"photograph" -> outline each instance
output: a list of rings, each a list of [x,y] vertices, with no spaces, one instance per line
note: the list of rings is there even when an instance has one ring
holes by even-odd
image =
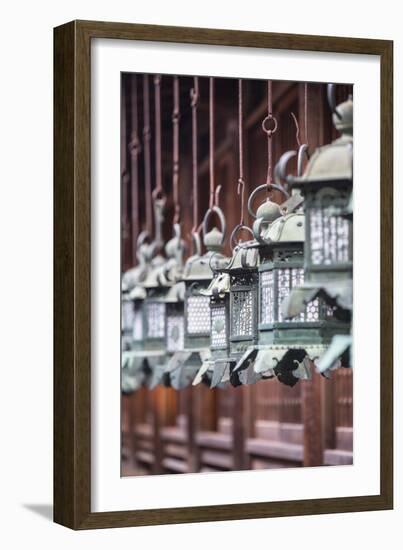
[[[353,308],[353,84],[231,78],[226,77],[122,72],[120,85],[121,251],[121,477],[328,466],[350,467],[353,463],[353,367],[352,344]]]

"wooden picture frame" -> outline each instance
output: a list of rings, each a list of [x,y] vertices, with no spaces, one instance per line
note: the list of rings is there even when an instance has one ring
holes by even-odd
[[[54,348],[54,521],[73,529],[83,529],[193,522],[391,509],[393,505],[393,305],[393,88],[393,42],[383,40],[299,35],[85,21],[73,21],[54,29]],[[91,211],[90,176],[90,121],[91,41],[95,38],[101,38],[279,49],[362,54],[380,56],[381,72],[381,278],[381,341],[382,357],[380,422],[381,426],[380,495],[205,506],[162,509],[117,511],[92,513],[90,505],[91,460],[90,367],[91,345],[91,294],[90,290],[91,264],[90,227]]]

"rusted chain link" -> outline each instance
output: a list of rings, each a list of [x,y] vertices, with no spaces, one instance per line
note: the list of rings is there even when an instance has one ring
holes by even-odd
[[[270,191],[273,180],[273,161],[272,142],[272,138],[277,129],[277,119],[273,116],[272,109],[273,111],[272,88],[272,81],[268,79],[267,86],[267,100],[268,114],[262,122],[262,127],[263,131],[267,134],[267,149],[268,163],[266,183],[268,192]]]
[[[196,233],[200,228],[198,222],[198,164],[197,129],[197,110],[199,98],[199,81],[198,77],[194,77],[194,85],[190,92],[192,115],[192,168],[193,190],[193,224],[192,233]]]
[[[151,178],[151,167],[150,144],[151,139],[150,116],[149,80],[148,75],[143,75],[143,110],[144,114],[143,129],[144,164],[145,195],[146,209],[146,228],[150,236],[152,232],[152,225],[153,221],[152,216],[152,201]]]
[[[173,90],[174,104],[172,117],[173,127],[173,192],[174,214],[173,224],[179,223],[180,221],[179,183],[179,131],[180,109],[179,79],[176,75],[173,80]]]
[[[244,171],[244,162],[243,139],[243,84],[242,79],[239,79],[238,84],[238,122],[239,144],[239,177],[238,181],[237,192],[241,200],[240,225],[244,225],[244,194],[245,190]]]
[[[209,80],[209,132],[210,136],[209,151],[209,158],[210,180],[210,188],[209,209],[213,208],[215,201],[215,196],[214,163],[214,155],[215,153],[214,148],[215,144],[214,121],[214,78],[210,77]]]
[[[132,130],[129,146],[131,158],[131,188],[132,208],[131,213],[132,235],[132,246],[133,258],[136,258],[137,244],[137,240],[139,233],[139,218],[138,214],[139,198],[138,171],[138,159],[141,149],[141,145],[138,130],[138,104],[137,81],[137,76],[132,74],[131,81],[132,88],[131,92]]]
[[[152,195],[154,199],[162,197],[163,193],[162,182],[162,171],[161,148],[161,89],[160,91],[161,83],[161,75],[154,75],[155,98],[155,155],[155,187]]]

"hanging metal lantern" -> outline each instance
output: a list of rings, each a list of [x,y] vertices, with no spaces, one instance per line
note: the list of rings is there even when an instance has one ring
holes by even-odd
[[[223,271],[228,273],[230,286],[229,297],[229,343],[230,381],[235,386],[244,383],[240,380],[239,375],[233,376],[234,366],[238,366],[238,371],[242,372],[247,366],[257,338],[257,298],[258,294],[257,283],[258,279],[257,270],[257,251],[252,240],[235,246],[229,265]]]
[[[229,274],[220,271],[228,265],[228,258],[222,258],[213,263],[214,277],[209,286],[205,291],[201,291],[202,294],[209,297],[210,303],[210,324],[211,328],[210,333],[211,369],[211,388],[218,387],[224,387],[229,380],[230,368],[232,362],[229,353],[230,299],[229,301],[230,281]]]
[[[146,292],[142,285],[147,276],[151,266],[153,250],[153,245],[147,243],[148,236],[146,232],[142,232],[137,241],[137,253],[138,265],[125,273],[122,278],[122,391],[129,394],[139,388],[145,379],[145,374],[143,368],[143,356],[142,352],[143,346],[143,302],[146,296]]]
[[[351,279],[352,269],[352,220],[344,216],[352,198],[353,158],[353,103],[351,97],[347,101],[336,107],[333,116],[334,126],[341,132],[341,136],[329,145],[319,148],[312,156],[302,177],[298,178],[290,178],[290,182],[294,188],[299,188],[304,198],[304,206],[306,221],[305,273],[307,281],[327,282],[344,278]]]
[[[325,352],[334,334],[345,333],[349,331],[349,323],[339,319],[337,309],[330,306],[321,296],[317,296],[306,304],[303,310],[296,316],[290,319],[284,315],[283,304],[294,290],[304,284],[304,258],[305,216],[298,206],[292,212],[292,204],[298,204],[298,197],[292,197],[282,205],[282,210],[288,212],[275,220],[261,233],[259,220],[254,224],[255,236],[260,245],[259,250],[260,259],[259,264],[259,333],[258,352],[254,366],[255,372],[273,372],[281,382],[293,386],[300,378],[309,378],[311,362]]]
[[[345,321],[345,326],[350,326],[352,311],[352,244],[353,237],[352,214],[353,156],[353,104],[350,97],[347,101],[336,107],[332,106],[334,126],[341,132],[341,136],[329,145],[319,148],[311,158],[303,176],[289,179],[294,189],[299,189],[304,197],[304,207],[306,219],[304,274],[304,284],[294,290],[283,305],[283,312],[286,318],[292,318],[301,314],[308,304],[321,297],[334,312]],[[351,336],[340,339],[336,338],[334,352],[327,352],[327,360],[319,359],[320,371],[326,370],[340,349],[340,342],[343,341],[347,352],[351,342]],[[345,354],[338,363],[347,366],[349,361]],[[333,332],[334,336],[345,336],[347,331]],[[328,96],[332,96],[331,85]]]
[[[158,360],[148,359],[152,373],[148,382],[150,389],[161,383],[166,386],[170,384],[170,377],[166,371],[167,363],[174,353],[183,349],[184,345],[184,282],[178,282],[182,275],[183,265],[184,242],[180,239],[180,228],[179,224],[174,224],[174,237],[166,244],[165,251],[167,257],[166,261],[157,272],[156,276],[159,286],[154,292],[155,303],[163,304],[163,312],[164,316],[163,323],[164,327],[163,342],[159,342],[160,349],[164,351],[164,359],[158,358]]]
[[[184,350],[175,352],[169,363],[167,369],[170,373],[171,385],[177,389],[181,389],[193,383],[197,383],[205,380],[211,370],[210,335],[211,328],[210,307],[210,298],[205,292],[210,284],[214,274],[212,267],[216,265],[224,258],[220,252],[225,234],[225,221],[222,211],[215,206],[207,211],[203,225],[203,242],[207,252],[202,256],[200,242],[195,235],[195,243],[196,253],[187,260],[184,268],[183,281],[185,285],[185,296],[184,319],[185,323],[184,338]],[[214,213],[218,215],[221,226],[221,230],[215,227],[207,233],[207,226],[210,216]]]

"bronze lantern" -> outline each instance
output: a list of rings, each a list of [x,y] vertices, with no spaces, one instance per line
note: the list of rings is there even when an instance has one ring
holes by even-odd
[[[167,369],[170,374],[171,385],[177,389],[206,380],[211,374],[210,332],[211,328],[210,307],[210,298],[205,293],[214,275],[213,266],[223,258],[221,251],[225,235],[225,221],[222,211],[215,206],[207,211],[203,224],[203,243],[207,250],[205,254],[201,255],[201,244],[197,235],[194,236],[196,253],[186,260],[182,279],[185,285],[184,314],[184,350],[175,352],[170,360]],[[216,227],[207,232],[207,226],[209,218],[214,213],[218,216],[221,226],[221,231]]]
[[[284,304],[283,311],[286,318],[292,318],[301,314],[305,306],[320,296],[344,322],[346,327],[351,325],[352,307],[353,219],[352,208],[353,167],[353,99],[348,100],[334,108],[333,121],[336,128],[342,135],[330,144],[320,148],[314,153],[309,161],[304,175],[296,178],[290,177],[289,181],[294,189],[299,189],[304,198],[304,210],[306,219],[305,234],[304,283],[299,288],[294,290]],[[347,338],[336,338],[335,353],[339,353],[341,341],[345,342],[345,352],[341,360],[332,362],[348,367],[349,361],[347,352],[351,342],[351,335]],[[319,359],[320,370],[326,370],[333,355],[328,352],[326,361]],[[333,336],[346,336],[346,330],[336,331]]]

